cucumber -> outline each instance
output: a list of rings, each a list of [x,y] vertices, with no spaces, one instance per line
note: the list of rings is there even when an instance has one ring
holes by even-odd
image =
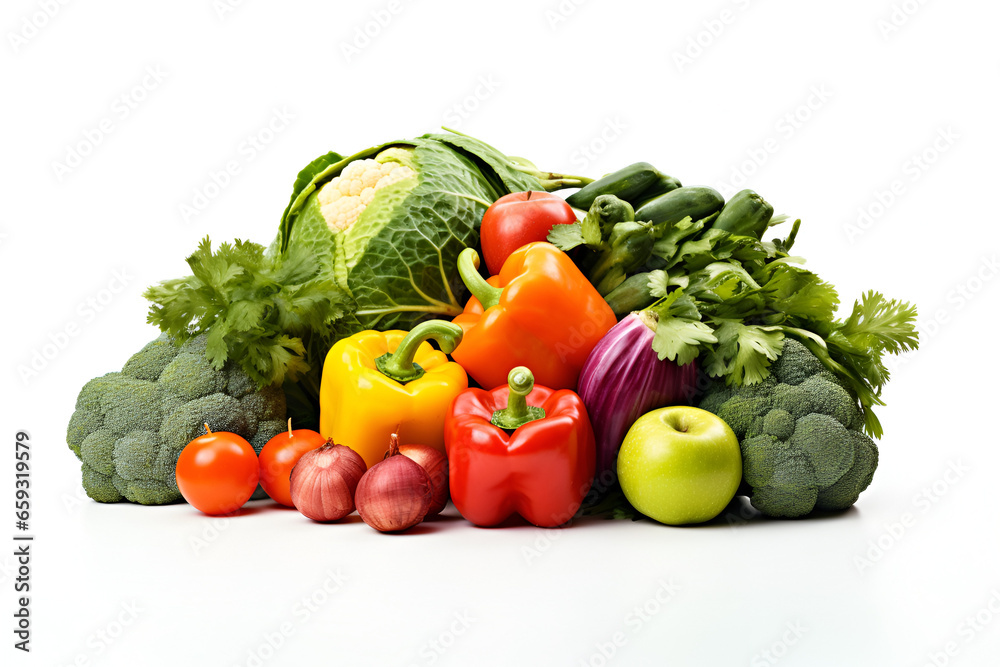
[[[642,192],[638,199],[630,202],[637,209],[654,199],[669,192],[682,187],[682,183],[674,177],[666,175],[661,175],[659,179],[650,186],[646,191]]]
[[[645,162],[640,162],[628,166],[593,182],[569,196],[566,201],[573,207],[584,210],[588,210],[598,196],[610,194],[630,202],[656,182],[663,175],[651,165]]]
[[[651,294],[649,286],[649,273],[639,273],[630,277],[606,295],[605,300],[611,307],[617,317],[621,318],[634,311],[643,309],[653,304],[658,299]]]
[[[719,216],[712,225],[712,229],[721,229],[735,235],[748,236],[760,239],[766,229],[774,213],[774,208],[754,191],[747,189],[739,192],[726,203]]]
[[[725,203],[722,195],[710,187],[696,186],[677,188],[650,201],[635,211],[635,217],[637,221],[651,222],[655,225],[671,226],[686,217],[691,217],[693,221],[704,218],[722,209]]]

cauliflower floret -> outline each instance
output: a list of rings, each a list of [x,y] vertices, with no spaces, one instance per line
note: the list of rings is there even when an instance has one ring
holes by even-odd
[[[377,191],[403,180],[415,176],[414,169],[395,161],[381,161],[375,159],[354,160],[345,167],[341,174],[330,181],[320,189],[318,196],[321,212],[327,225],[332,232],[347,230],[353,225],[373,199]]]

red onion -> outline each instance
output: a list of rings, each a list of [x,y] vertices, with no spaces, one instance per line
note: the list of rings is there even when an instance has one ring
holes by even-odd
[[[398,445],[399,453],[416,462],[423,468],[430,478],[432,485],[432,492],[431,505],[427,512],[427,517],[439,514],[446,506],[449,499],[449,483],[448,460],[446,456],[436,449],[427,445],[416,444]],[[391,437],[391,441],[398,442],[398,436],[394,433]]]
[[[355,499],[360,516],[370,526],[381,532],[395,532],[405,530],[421,522],[427,514],[432,504],[433,486],[431,478],[420,464],[401,454],[397,438],[392,438],[387,458],[371,467],[364,475],[358,485]]]
[[[578,389],[594,428],[597,446],[596,488],[607,488],[614,479],[607,479],[607,472],[614,469],[618,451],[628,430],[639,417],[655,408],[690,403],[694,397],[697,379],[696,362],[681,366],[666,360],[661,361],[651,346],[656,326],[655,316],[644,311],[628,314],[605,335],[590,353],[581,372]]]
[[[330,439],[321,447],[303,454],[290,473],[290,493],[293,504],[306,517],[321,522],[340,520],[355,510],[355,492],[366,469],[363,458],[348,447],[336,444]]]

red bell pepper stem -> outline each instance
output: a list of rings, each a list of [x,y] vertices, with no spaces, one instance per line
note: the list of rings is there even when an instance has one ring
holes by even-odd
[[[545,417],[544,408],[528,405],[526,399],[534,387],[534,376],[528,368],[521,366],[511,370],[508,376],[508,403],[506,408],[495,411],[490,422],[501,429],[514,430],[528,423]]]
[[[441,320],[430,320],[415,326],[400,343],[394,353],[388,353],[376,359],[376,368],[383,374],[403,384],[423,377],[424,371],[419,364],[414,363],[414,357],[420,345],[429,339],[437,341],[442,352],[446,354],[452,353],[462,340],[463,332],[460,326]]]
[[[492,286],[479,274],[480,258],[475,249],[467,248],[460,253],[458,260],[458,271],[463,281],[473,296],[479,300],[485,310],[497,305],[503,289]]]

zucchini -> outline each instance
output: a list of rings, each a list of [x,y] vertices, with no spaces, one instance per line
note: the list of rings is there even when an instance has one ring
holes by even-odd
[[[712,225],[712,229],[718,229],[740,236],[750,236],[760,240],[774,213],[774,208],[754,191],[747,189],[739,192],[726,203],[719,216]]]
[[[610,194],[631,202],[652,185],[663,175],[647,162],[639,162],[607,175],[591,183],[569,196],[566,200],[572,207],[588,211],[597,196]]]
[[[677,188],[650,201],[635,211],[635,220],[640,221],[651,222],[655,225],[662,225],[669,227],[686,217],[697,220],[707,217],[722,209],[725,203],[722,195],[712,188],[700,186]]]
[[[605,300],[611,307],[617,317],[621,318],[634,311],[644,309],[658,300],[652,295],[649,285],[649,273],[639,273],[628,278],[605,296]]]
[[[654,199],[669,192],[682,187],[682,183],[674,177],[666,175],[661,175],[658,180],[651,185],[646,191],[642,192],[639,198],[635,201],[629,202],[637,209]]]

